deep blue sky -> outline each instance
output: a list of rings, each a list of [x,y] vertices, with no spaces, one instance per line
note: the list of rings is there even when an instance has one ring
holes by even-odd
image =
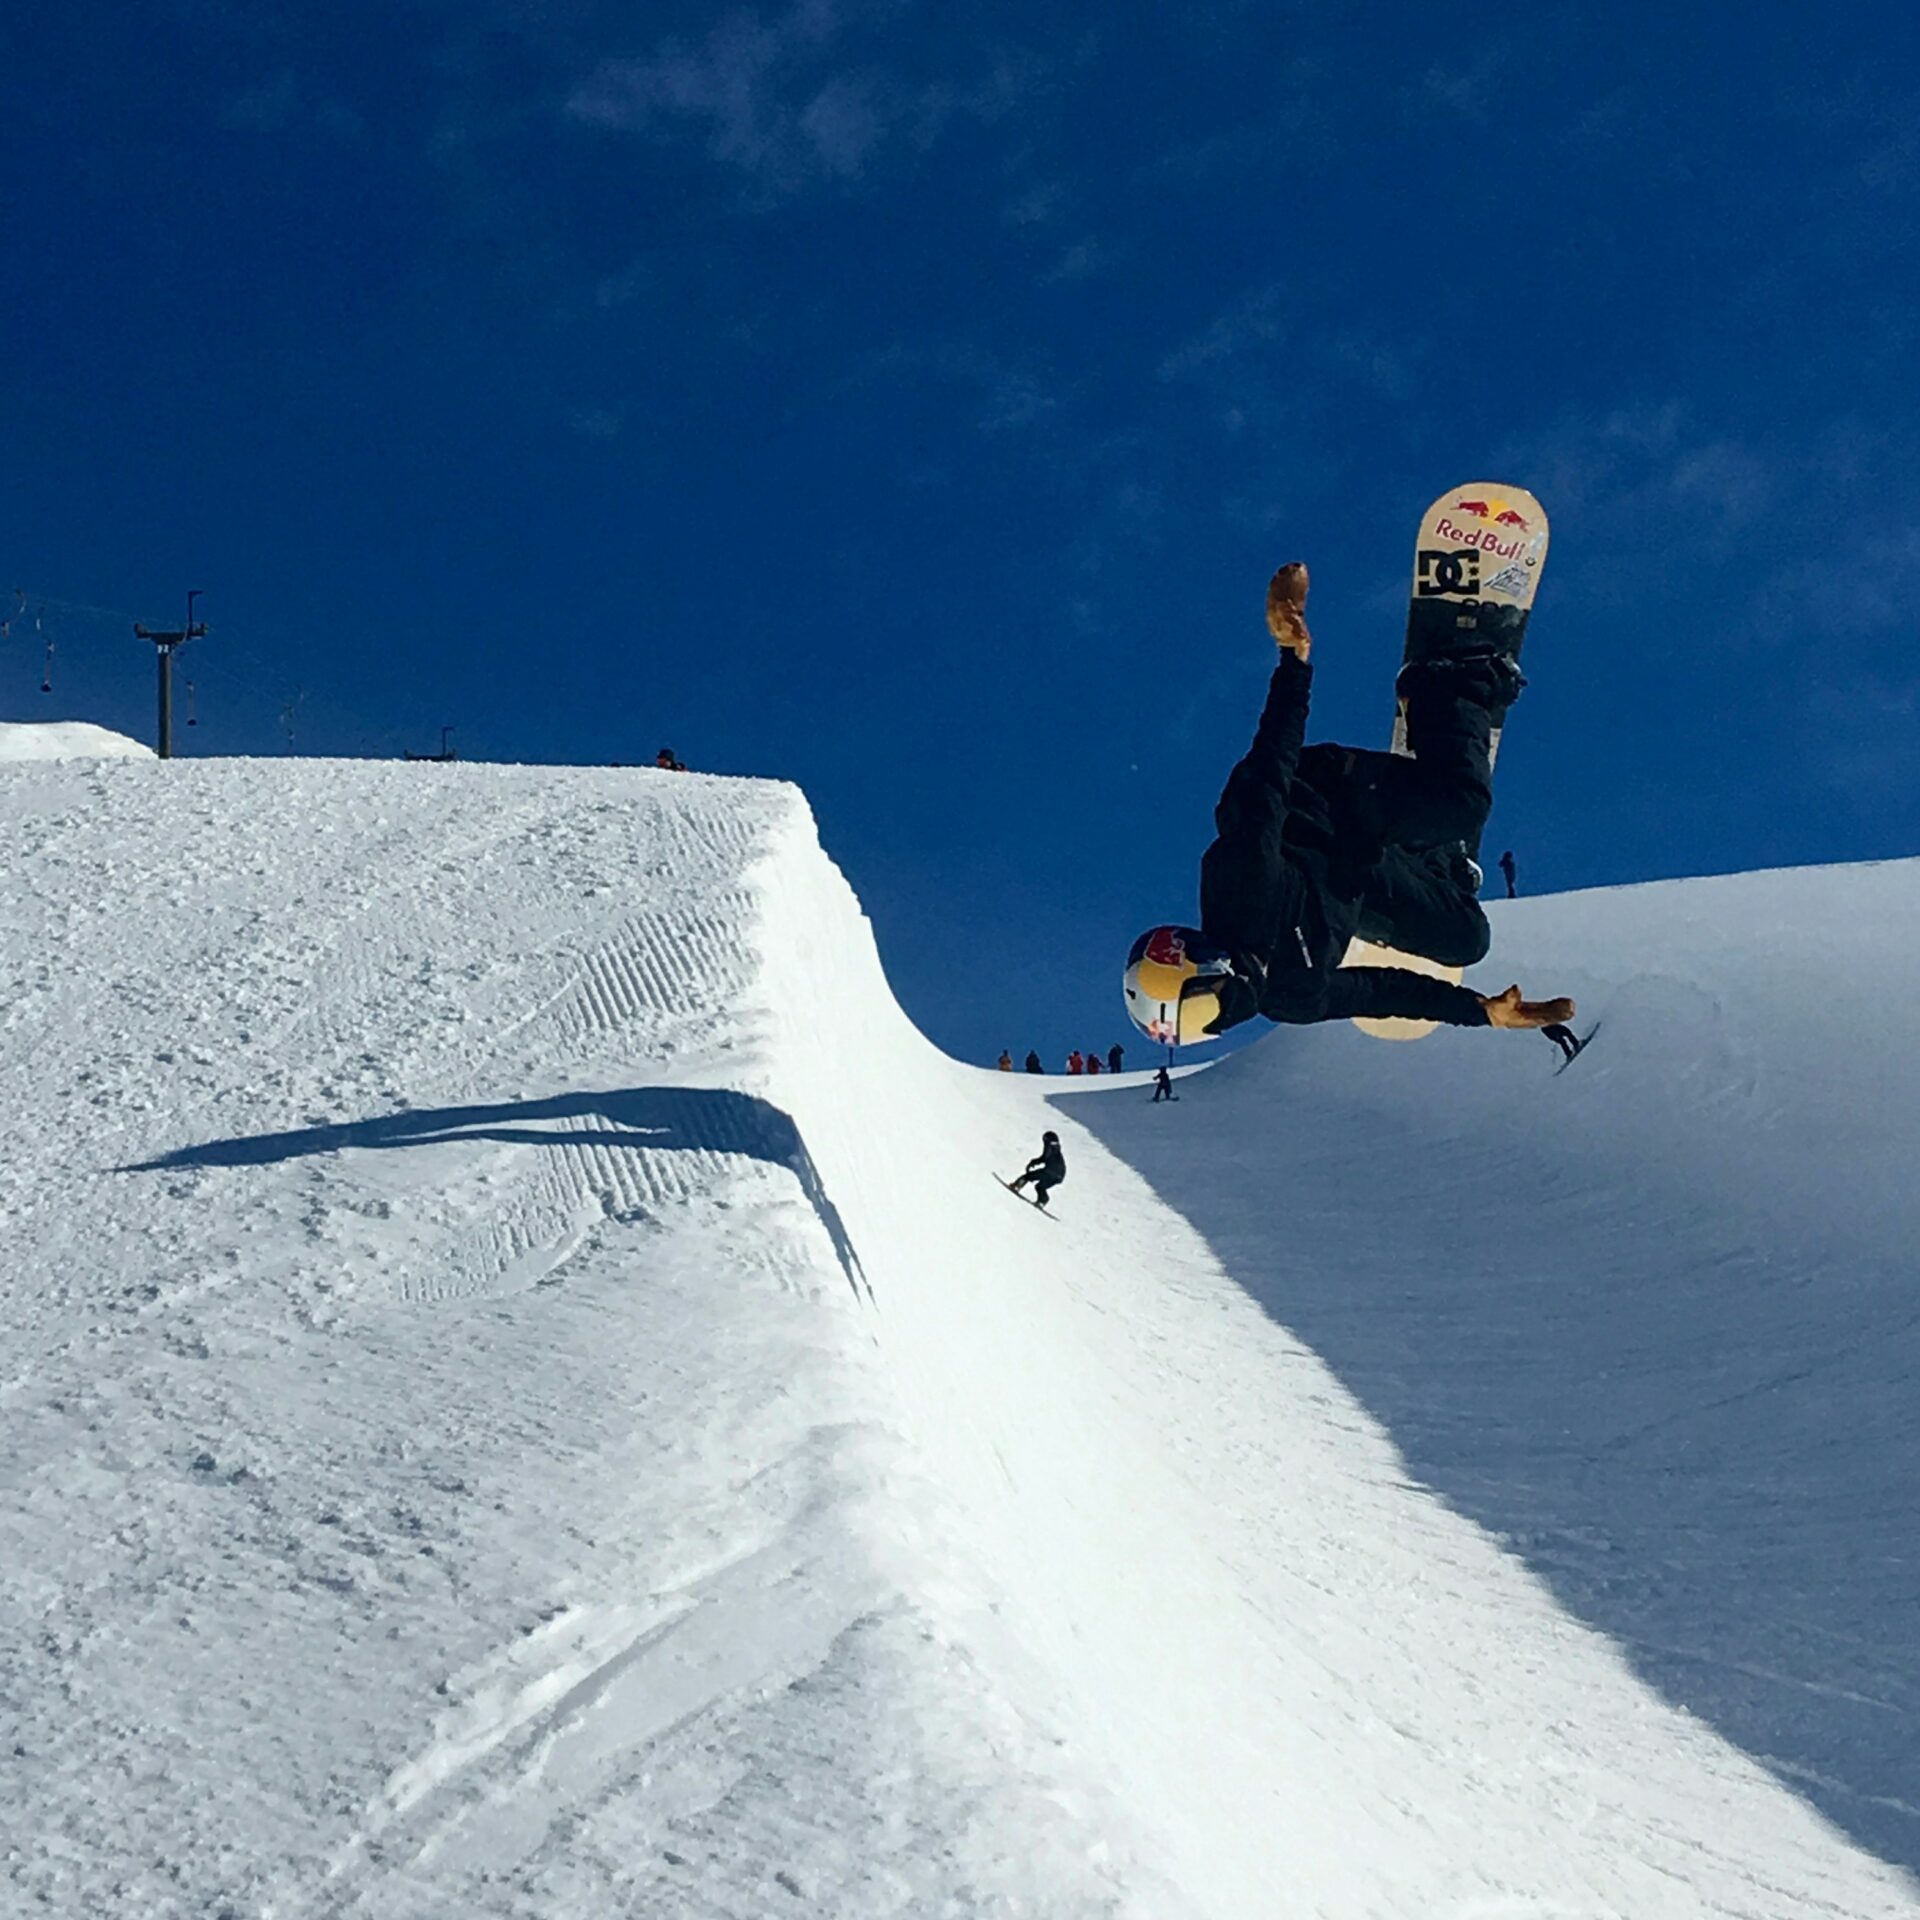
[[[1270,661],[1260,597],[1280,559],[1313,563],[1317,733],[1383,743],[1417,513],[1454,481],[1508,479],[1541,495],[1555,530],[1488,847],[1514,846],[1529,890],[1920,848],[1920,31],[1909,8],[1339,6],[663,5],[65,0],[0,23],[0,226],[7,280],[0,336],[0,565],[30,600],[0,648],[0,718],[80,717],[148,735],[153,667],[117,612],[171,622],[192,585],[215,632],[180,663],[197,683],[192,753],[288,751],[340,754],[433,747],[445,722],[468,758],[636,762],[667,741],[694,767],[795,778],[869,909],[903,1003],[936,1040],[974,1056],[1122,1037],[1120,960],[1142,924],[1190,916],[1213,795],[1250,729]],[[53,697],[39,694],[45,635],[56,639]]]

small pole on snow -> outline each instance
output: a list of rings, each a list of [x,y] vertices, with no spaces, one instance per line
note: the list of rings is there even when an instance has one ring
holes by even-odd
[[[135,636],[153,642],[157,649],[158,677],[158,729],[157,752],[159,758],[172,758],[172,692],[171,669],[173,652],[178,646],[195,637],[203,637],[207,632],[206,623],[195,624],[193,617],[193,603],[202,590],[188,591],[186,620],[181,630],[154,630],[137,623],[134,627]]]

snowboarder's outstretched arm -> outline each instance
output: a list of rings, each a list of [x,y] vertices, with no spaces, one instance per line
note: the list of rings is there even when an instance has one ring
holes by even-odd
[[[1328,984],[1325,1018],[1400,1018],[1426,1020],[1466,1027],[1487,1026],[1530,1031],[1569,1021],[1574,1017],[1574,1003],[1565,997],[1536,1002],[1522,1000],[1517,983],[1495,997],[1403,968],[1363,967],[1336,970]]]
[[[1296,898],[1301,883],[1288,866],[1285,850],[1290,796],[1303,747],[1313,670],[1292,653],[1284,653],[1274,673],[1253,742],[1231,773],[1214,811],[1217,837],[1202,857],[1200,883],[1202,924],[1211,936],[1230,949],[1264,954],[1275,925],[1299,921],[1303,909]]]
[[[1289,802],[1303,747],[1311,694],[1310,641],[1303,616],[1308,577],[1303,564],[1293,562],[1276,572],[1268,592],[1267,621],[1280,652],[1253,741],[1231,773],[1215,809],[1216,840],[1203,857],[1201,871],[1202,925],[1227,947],[1264,954],[1275,925],[1296,922],[1301,915],[1291,897],[1300,884],[1289,872],[1284,851]]]
[[[1303,615],[1308,581],[1305,564],[1293,561],[1278,570],[1269,586],[1266,621],[1281,653],[1253,742],[1231,778],[1215,813],[1220,833],[1256,833],[1270,825],[1277,832],[1302,749],[1311,693],[1310,638]]]
[[[1303,747],[1312,686],[1312,669],[1297,655],[1284,652],[1270,680],[1268,694],[1249,750],[1233,770],[1216,809],[1216,827],[1221,834],[1257,835],[1263,831],[1278,833]]]

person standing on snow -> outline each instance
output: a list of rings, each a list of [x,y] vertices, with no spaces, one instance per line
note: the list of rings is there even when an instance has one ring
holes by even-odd
[[[1469,854],[1491,806],[1490,731],[1526,683],[1514,662],[1491,649],[1407,665],[1397,681],[1412,757],[1304,741],[1312,678],[1305,565],[1283,565],[1269,585],[1266,621],[1281,653],[1250,750],[1232,771],[1215,811],[1218,835],[1200,862],[1201,928],[1158,927],[1141,936],[1128,957],[1124,987],[1129,1014],[1149,1037],[1178,1045],[1213,1038],[1254,1017],[1300,1025],[1352,1017],[1425,1019],[1453,1025],[1536,1030],[1574,1018],[1572,1000],[1525,1001],[1517,985],[1491,996],[1399,967],[1340,967],[1353,936],[1462,968],[1485,957],[1491,934],[1476,896],[1481,873]]]
[[[1108,1050],[1107,1065],[1109,1073],[1119,1074],[1123,1069],[1124,1048],[1117,1042]]]
[[[1096,1051],[1089,1050],[1084,1057],[1084,1072],[1089,1075],[1098,1075],[1102,1070],[1100,1058]]]
[[[1009,1072],[1013,1071],[1013,1063],[1010,1051],[1004,1049],[997,1062],[998,1071]]]
[[[1157,1104],[1164,1100],[1174,1100],[1178,1098],[1173,1092],[1169,1070],[1163,1062],[1157,1069],[1154,1082],[1154,1092],[1150,1103]]]
[[[1064,1159],[1057,1133],[1049,1130],[1043,1134],[1041,1151],[1027,1166],[1020,1176],[1008,1184],[1018,1194],[1031,1183],[1034,1189],[1034,1203],[1042,1208],[1047,1208],[1050,1191],[1063,1182],[1066,1176]]]
[[[1498,864],[1506,885],[1507,898],[1512,899],[1517,897],[1517,869],[1515,857],[1511,850],[1505,850],[1501,855]]]
[[[1083,1072],[1084,1062],[1081,1054],[1076,1050],[1068,1056],[1066,1070],[1069,1075],[1078,1075]]]
[[[1030,1050],[1025,1062],[1025,1071],[1029,1074],[1042,1074],[1044,1070],[1042,1062],[1036,1051]]]

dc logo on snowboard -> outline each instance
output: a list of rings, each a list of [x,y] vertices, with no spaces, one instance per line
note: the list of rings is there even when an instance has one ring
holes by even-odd
[[[1424,597],[1442,595],[1477,594],[1479,590],[1479,554],[1471,549],[1420,549],[1417,556],[1417,595]]]

